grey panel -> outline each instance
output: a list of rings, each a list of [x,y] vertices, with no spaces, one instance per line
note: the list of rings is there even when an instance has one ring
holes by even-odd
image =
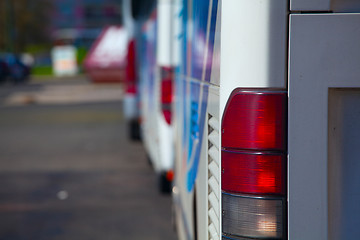
[[[329,11],[339,13],[356,13],[360,12],[360,1],[358,0],[290,0],[290,10],[293,11]]]
[[[351,12],[353,13],[360,12],[360,1],[358,0],[332,0],[331,3],[331,8],[333,12]]]
[[[288,136],[289,156],[288,191],[289,205],[289,240],[328,240],[328,115],[328,96],[329,88],[360,88],[360,14],[297,14],[290,17],[289,76],[289,131]]]
[[[290,0],[290,10],[293,11],[330,11],[330,0]]]
[[[350,240],[357,239],[360,235],[359,221],[360,211],[360,144],[360,89],[330,89],[329,94],[329,147],[328,182],[328,219],[329,223],[328,232],[328,240]]]

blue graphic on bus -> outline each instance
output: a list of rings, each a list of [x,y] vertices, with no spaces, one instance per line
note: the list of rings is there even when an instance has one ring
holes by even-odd
[[[202,141],[205,126],[198,124],[205,122],[207,106],[208,90],[208,85],[201,82],[210,82],[210,76],[212,64],[215,35],[216,19],[218,1],[214,0],[209,7],[209,1],[204,0],[194,1],[191,3],[185,0],[183,2],[183,9],[179,17],[182,21],[183,28],[180,35],[182,47],[182,55],[180,67],[177,72],[181,76],[177,76],[178,96],[181,96],[183,116],[183,128],[182,139],[186,161],[186,185],[189,192],[193,190],[198,171]],[[186,28],[186,26],[194,26],[191,28]],[[191,13],[186,9],[192,9]],[[191,8],[187,4],[192,4]],[[192,24],[188,24],[190,20]]]

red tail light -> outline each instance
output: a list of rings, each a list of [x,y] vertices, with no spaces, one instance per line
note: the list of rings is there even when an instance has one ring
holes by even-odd
[[[222,146],[229,148],[234,148],[262,150],[285,150],[285,139],[284,134],[286,130],[286,117],[284,105],[286,98],[286,94],[281,94],[274,92],[265,93],[265,92],[241,91],[242,92],[234,91],[231,96],[223,119],[222,128]]]
[[[280,154],[253,152],[242,152],[223,150],[222,153],[222,167],[223,171],[222,178],[222,190],[229,192],[259,194],[285,194],[285,185],[284,181],[285,177],[285,156]]]
[[[135,84],[132,84],[128,83],[126,87],[126,93],[132,94],[136,94],[137,93],[137,89]]]
[[[169,182],[173,181],[174,177],[174,173],[173,170],[168,170],[166,173],[166,178]]]
[[[133,40],[131,40],[128,45],[127,62],[125,72],[126,80],[125,78],[126,88],[126,93],[129,93],[134,94],[137,92],[136,85],[136,60],[135,41]]]
[[[284,239],[286,230],[285,224],[286,220],[286,140],[287,118],[287,94],[283,91],[237,89],[231,94],[225,110],[222,121],[222,155],[221,153],[223,204],[223,237],[230,237],[272,239]]]
[[[173,98],[173,80],[174,76],[173,68],[169,67],[162,67],[160,68],[161,80],[161,107],[163,115],[165,119],[168,124],[171,124],[172,114],[171,106]]]

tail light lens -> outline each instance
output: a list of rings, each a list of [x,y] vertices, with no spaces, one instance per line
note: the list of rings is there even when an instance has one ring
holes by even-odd
[[[137,93],[136,80],[136,59],[135,54],[136,56],[135,45],[135,41],[134,39],[129,42],[128,47],[127,58],[127,62],[125,72],[126,80],[125,78],[126,88],[126,93],[132,94],[136,94]]]
[[[222,128],[222,144],[228,148],[236,148],[262,150],[279,150],[284,151],[286,145],[284,135],[286,128],[286,108],[283,107],[286,99],[286,94],[284,94],[273,92],[264,93],[266,92],[243,91],[234,91],[231,96],[223,119]]]
[[[166,173],[166,178],[169,182],[173,181],[174,177],[174,171],[172,170],[168,170]]]
[[[282,239],[284,230],[283,228],[284,216],[284,209],[285,205],[282,199],[260,198],[256,198],[232,195],[230,194],[222,194],[222,203],[225,207],[223,209],[223,231],[232,233],[233,235],[250,237],[252,239],[256,238],[267,239]]]
[[[222,163],[222,188],[224,191],[231,192],[257,194],[268,194],[272,195],[277,194],[285,194],[285,181],[284,183],[285,175],[285,156],[280,154],[253,152],[240,152],[225,150],[221,153],[224,160]]]
[[[125,90],[127,94],[136,94],[137,92],[137,88],[135,84],[128,83],[126,87],[126,90]]]
[[[231,95],[225,109],[222,121],[222,186],[223,234],[224,238],[245,239],[285,239],[286,235],[286,188],[286,165],[287,93],[284,91],[236,89]]]
[[[161,80],[161,108],[163,115],[165,119],[168,124],[171,124],[172,116],[172,106],[171,106],[173,99],[173,85],[174,73],[173,68],[169,67],[162,67],[160,68]]]

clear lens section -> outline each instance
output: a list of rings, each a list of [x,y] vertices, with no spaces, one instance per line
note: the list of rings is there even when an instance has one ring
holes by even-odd
[[[284,204],[282,199],[269,199],[255,198],[239,196],[224,193],[222,195],[223,233],[229,236],[233,236],[268,239],[282,239],[283,235],[284,211]]]

